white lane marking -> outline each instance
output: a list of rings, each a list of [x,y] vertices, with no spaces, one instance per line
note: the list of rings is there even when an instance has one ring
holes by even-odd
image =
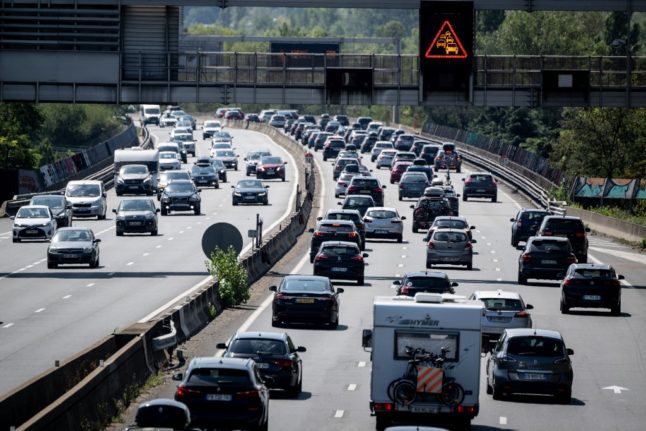
[[[502,282],[502,278],[497,278],[496,281],[500,282],[501,280]]]
[[[487,246],[491,246],[493,244],[491,242],[487,242],[486,244]]]
[[[404,266],[404,264],[398,264],[399,269],[400,268],[403,268]]]
[[[193,228],[191,226],[187,226],[185,229],[189,230]]]
[[[401,255],[402,260],[403,259],[407,258],[407,256],[405,255]]]
[[[160,245],[156,245],[157,250],[158,249],[163,247],[161,244]]]
[[[108,228],[98,232],[98,233],[95,234],[95,236],[98,236],[111,230],[115,229],[116,226],[112,226]]]
[[[403,250],[407,250],[408,247],[407,246],[403,246],[402,249]]]
[[[344,410],[336,410],[334,415],[335,416],[333,417],[338,419],[343,417],[344,415]]]
[[[183,234],[184,232],[182,229],[180,232],[179,230],[179,234]]]
[[[34,313],[39,313],[45,310],[45,308],[40,308],[36,310],[35,309]]]
[[[349,384],[347,388],[347,391],[355,391],[357,389],[357,385],[355,384]]]
[[[168,241],[172,241],[174,238],[173,237],[169,237],[168,240]]]
[[[88,287],[92,287],[96,284],[94,283],[89,283],[85,286]]]
[[[500,272],[502,270],[499,268],[495,268],[496,273],[497,272]]]
[[[495,263],[499,262],[497,261],[499,260],[494,258],[492,261]]]
[[[149,255],[149,254],[147,251],[145,254],[144,252],[142,256],[145,257]]]
[[[73,295],[67,295],[61,298],[64,300],[68,299]]]
[[[205,220],[210,220],[210,217],[206,217]],[[199,223],[199,222],[198,221],[198,223]]]
[[[519,203],[508,194],[501,190],[499,190],[504,196],[520,210],[522,207]]]
[[[486,239],[486,236],[481,236],[481,239],[484,239],[482,240]],[[478,233],[481,231],[477,231]]]
[[[398,273],[394,275],[394,277],[399,278],[401,278],[401,274]]]
[[[15,325],[13,324],[15,323],[9,323],[7,324],[6,324],[2,327],[6,329],[7,329]]]
[[[494,254],[497,252],[495,250],[491,250],[490,253]]]
[[[0,233],[0,236],[9,235],[13,234],[12,233],[12,231],[7,231],[9,232]]]
[[[507,425],[508,421],[507,422],[507,417],[501,416],[499,418],[499,424],[502,425]]]
[[[610,253],[602,248],[593,247],[589,247],[590,250],[594,250],[598,252],[604,253],[604,252],[620,258],[638,263],[646,264],[646,258],[644,255],[632,253],[625,252],[618,250],[614,250]]]
[[[32,264],[28,265],[24,268],[29,269],[31,268],[35,265]]]
[[[364,361],[359,361],[357,366],[360,368],[366,367],[366,362]]]
[[[126,266],[130,266],[134,264],[134,262],[130,261],[132,262],[128,262],[126,265]]]

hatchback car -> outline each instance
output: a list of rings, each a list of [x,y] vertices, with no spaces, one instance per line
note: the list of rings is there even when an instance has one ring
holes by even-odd
[[[560,309],[561,313],[568,313],[572,307],[593,308],[609,308],[613,315],[619,315],[621,311],[621,287],[620,280],[624,279],[624,275],[617,275],[615,271],[611,266],[603,264],[592,264],[583,263],[570,265],[561,284],[561,294]]]
[[[417,136],[412,134],[401,134],[397,136],[397,137],[394,143],[395,148],[399,151],[411,151],[412,146]]]
[[[378,178],[369,176],[357,175],[352,178],[346,191],[346,195],[368,195],[372,197],[376,206],[383,206],[384,202],[384,190],[386,186],[381,184]]]
[[[332,329],[337,329],[339,321],[340,300],[339,295],[345,291],[341,288],[335,288],[328,277],[295,275],[284,276],[280,286],[272,286],[268,289],[274,292],[272,307],[272,326],[278,327],[291,322],[298,322],[310,324],[315,323],[327,324]]]
[[[256,168],[256,178],[261,179],[274,179],[272,178],[280,179],[284,182],[286,179],[285,173],[287,162],[278,156],[262,156]]]
[[[472,245],[477,240],[470,240],[468,236],[463,230],[453,229],[438,229],[432,235],[427,243],[426,254],[426,267],[430,268],[435,264],[465,265],[468,271],[472,269],[473,257],[473,249]]]
[[[269,185],[263,185],[262,181],[257,179],[244,179],[238,181],[236,184],[231,186],[232,190],[232,205],[236,206],[241,203],[261,203],[264,205],[268,205],[268,191]]]
[[[37,195],[32,197],[29,203],[30,206],[35,205],[43,205],[49,207],[57,223],[57,228],[64,227],[68,227],[72,226],[72,220],[73,216],[71,203],[62,195]]]
[[[194,164],[191,168],[191,177],[193,181],[196,186],[211,186],[216,189],[220,188],[219,187],[219,177],[212,164],[208,164],[202,165]]]
[[[523,253],[519,256],[518,265],[518,283],[522,285],[527,284],[528,278],[543,279],[554,279],[561,280],[565,274],[570,265],[578,262],[569,242],[568,238],[558,237],[533,236],[529,238],[525,246],[518,246],[523,249]]]
[[[335,162],[333,169],[333,180],[337,180],[340,175],[348,165],[357,165],[357,172],[359,171],[359,167],[360,163],[358,159],[354,158],[338,158]]]
[[[550,215],[549,211],[538,209],[529,209],[523,208],[518,212],[514,218],[509,219],[513,223],[511,227],[511,246],[516,247],[520,241],[527,241],[528,238],[536,235],[544,217]]]
[[[201,204],[200,189],[196,188],[192,181],[184,180],[175,180],[168,184],[162,193],[160,198],[161,204],[161,216],[169,215],[171,211],[192,211],[195,215],[199,215],[201,211]]]
[[[302,360],[299,354],[305,352],[306,348],[302,346],[296,347],[291,338],[286,332],[236,332],[227,343],[217,343],[216,348],[224,350],[222,357],[231,358],[249,358],[255,361],[258,371],[268,389],[281,389],[293,397],[298,397],[302,389],[303,367]]]
[[[416,159],[413,163],[413,165],[409,165],[405,173],[418,173],[420,172],[425,174],[429,182],[429,186],[433,179],[434,175],[433,168],[429,165],[421,165],[414,162],[420,159]]]
[[[418,198],[422,196],[425,189],[430,185],[430,181],[425,173],[421,172],[414,172],[406,171],[401,177],[399,181],[399,188],[398,197],[400,201],[406,198]]]
[[[173,375],[173,379],[180,381],[174,396],[175,400],[184,403],[189,409],[191,417],[191,426],[203,429],[225,428],[264,430],[268,429],[269,411],[269,391],[263,382],[255,360],[250,359],[206,357],[196,357],[190,361],[185,374],[179,373]]]
[[[376,164],[376,169],[380,169],[383,167],[390,169],[394,158],[397,151],[395,150],[383,149],[377,157]]]
[[[451,282],[447,274],[437,271],[415,271],[404,274],[401,280],[395,280],[390,287],[397,290],[397,295],[401,295],[414,297],[418,293],[422,292],[431,293],[446,293],[455,294],[455,289],[459,284],[456,282]]]
[[[114,181],[115,192],[117,196],[124,194],[141,194],[152,195],[154,191],[154,180],[147,166],[143,164],[129,164],[121,167]]]
[[[470,198],[489,198],[493,202],[497,202],[497,185],[496,181],[490,173],[482,172],[478,172],[476,173],[470,173],[463,179],[464,183],[462,194],[462,200],[466,201]]]
[[[352,220],[340,220],[336,219],[332,220],[323,219],[318,222],[316,228],[308,229],[312,234],[310,246],[310,262],[313,262],[316,255],[322,243],[326,241],[342,241],[353,242],[360,246],[363,242],[355,224]]]
[[[226,168],[231,169],[238,170],[238,155],[232,150],[212,150],[211,155],[214,159],[221,160],[224,164]]]
[[[341,202],[337,203],[342,206],[342,209],[354,209],[358,210],[363,218],[363,216],[368,208],[376,206],[375,202],[372,196],[366,195],[346,194],[345,199]]]
[[[375,162],[383,150],[394,150],[394,144],[388,141],[375,141],[373,145],[370,150],[371,152],[371,162]],[[361,152],[367,152],[363,151],[363,147]],[[372,138],[375,139],[377,138]]]
[[[391,184],[398,182],[403,174],[408,168],[413,165],[411,161],[404,161],[394,162],[394,160],[390,172],[390,176],[389,180]]]
[[[172,170],[168,171],[160,172],[158,179],[157,196],[157,200],[161,200],[161,195],[164,190],[172,181],[179,180],[185,180],[192,181],[191,177],[189,172],[184,170]]]
[[[472,238],[472,232],[470,232],[476,228],[475,226],[470,226],[466,218],[465,217],[451,216],[437,216],[430,227],[426,236],[425,240],[428,240],[432,235],[435,230],[446,228],[455,229],[459,229],[464,231],[471,240]]]
[[[316,219],[319,220],[350,220],[354,223],[357,230],[361,238],[360,248],[363,250],[365,249],[365,239],[366,235],[365,230],[365,225],[363,221],[362,217],[358,210],[331,209],[326,212],[324,216]]]
[[[332,133],[324,132],[319,132],[316,139],[313,143],[313,147],[317,152],[319,149],[323,149],[324,145],[328,138],[332,136],[333,135]],[[310,143],[308,140],[308,147]]]
[[[47,250],[47,267],[51,269],[56,267],[61,264],[89,264],[90,268],[96,268],[99,266],[100,256],[99,244],[102,240],[95,237],[93,232],[90,228],[82,227],[68,227],[59,229],[51,240]]]
[[[335,198],[339,198],[341,195],[345,195],[349,184],[352,178],[358,174],[352,173],[342,173],[337,180],[335,187]]]
[[[563,338],[559,332],[545,329],[518,328],[505,330],[487,360],[486,367],[486,390],[488,394],[493,394],[493,399],[500,399],[507,394],[517,393],[544,394],[554,395],[558,401],[569,405],[571,399],[573,372],[570,356],[574,354],[573,349],[566,348]]]
[[[588,227],[585,227],[581,218],[572,216],[559,216],[549,215],[544,218],[537,232],[537,235],[545,236],[564,237],[568,238],[573,251],[579,263],[587,263],[588,240],[586,233],[591,231]]]
[[[56,219],[48,206],[42,205],[26,205],[19,208],[15,216],[11,216],[13,223],[13,234],[12,241],[15,243],[24,240],[49,240],[55,233],[58,227]]]
[[[330,137],[325,143],[323,149],[323,160],[326,161],[331,158],[332,159],[336,158],[339,152],[345,148],[346,144],[342,137],[337,137],[339,138],[334,137]]]
[[[441,150],[441,146],[434,144],[427,144],[422,147],[418,157],[424,158],[428,164],[435,164],[435,159]]]
[[[339,241],[325,241],[321,245],[314,259],[313,266],[313,274],[316,275],[329,277],[331,279],[356,280],[358,285],[363,285],[364,281],[365,263],[363,258],[368,257],[368,253],[362,253],[360,248],[355,242]]]
[[[454,169],[457,173],[461,173],[461,168],[462,160],[460,156],[454,150],[452,151],[439,150],[435,158],[434,162],[436,171],[441,170],[449,170]]]
[[[363,218],[366,228],[366,238],[393,238],[400,244],[403,240],[403,221],[407,218],[404,216],[400,216],[398,212],[395,208],[383,207],[372,207],[367,209]]]
[[[417,159],[417,157],[414,152],[406,151],[397,151],[397,152],[393,160],[393,165],[398,162],[409,162],[413,163],[413,161]]]
[[[487,344],[493,342],[497,342],[504,330],[514,328],[532,328],[532,322],[531,315],[526,311],[533,309],[533,305],[525,303],[520,294],[510,291],[499,290],[493,291],[475,291],[469,297],[470,300],[475,300],[480,301],[485,305],[485,310],[482,319],[482,328],[483,348]]]
[[[181,163],[178,153],[169,151],[163,151],[159,153],[159,167],[160,171],[169,170],[177,170],[181,169]]]
[[[128,199],[123,199],[119,204],[117,208],[112,210],[116,215],[116,235],[121,236],[125,233],[135,232],[136,233],[149,233],[153,236],[158,235],[158,219],[157,214],[161,211],[155,205],[152,198],[130,198]]]
[[[358,148],[362,154],[363,153],[372,152],[375,146],[378,141],[376,134],[374,132],[370,132],[366,137],[362,139],[361,144]],[[392,142],[388,148],[393,149]]]

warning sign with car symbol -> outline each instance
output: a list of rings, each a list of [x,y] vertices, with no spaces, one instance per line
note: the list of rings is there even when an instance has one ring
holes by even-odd
[[[435,58],[450,59],[465,59],[469,56],[452,26],[449,20],[445,20],[431,43],[428,47],[425,53],[425,58],[431,59]]]

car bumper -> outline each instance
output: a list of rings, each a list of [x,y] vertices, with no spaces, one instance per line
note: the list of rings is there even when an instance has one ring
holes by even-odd
[[[322,308],[308,308],[310,309],[295,307],[293,304],[288,307],[283,306],[275,307],[273,310],[272,320],[277,321],[288,322],[311,323],[325,323],[333,321],[336,311],[331,308],[326,309]]]
[[[484,189],[480,188],[474,189],[476,188],[469,189],[471,188],[465,188],[463,191],[463,196],[474,197],[489,197],[496,196],[497,194],[497,189]]]
[[[218,184],[218,180],[215,178],[197,178],[193,177],[193,180],[196,186],[200,185],[207,186],[215,186]]]
[[[521,274],[527,278],[538,279],[555,279],[559,280],[563,278],[567,270],[567,267],[563,268],[525,268],[525,267],[520,270]]]
[[[163,202],[160,204],[168,209],[176,211],[190,211],[194,209],[196,207],[200,205],[200,203],[198,202],[190,202],[186,203],[184,202],[180,202],[166,201],[168,202]]]
[[[620,303],[621,299],[620,291],[609,292],[593,289],[579,290],[575,291],[563,290],[563,297],[569,307],[596,308],[612,308],[616,306]]]
[[[314,264],[313,275],[319,276],[323,276],[327,277],[331,279],[346,280],[357,280],[364,277],[364,268],[354,268],[344,267],[326,266],[318,265]]]
[[[117,232],[135,232],[140,233],[151,232],[156,229],[156,224],[154,220],[142,220],[124,221],[118,220],[116,223],[116,228]]]
[[[27,227],[13,228],[13,238],[23,240],[49,240],[53,236],[54,232],[53,228],[49,227],[44,227]]]
[[[257,178],[268,179],[279,178],[284,179],[285,175],[283,171],[270,173],[266,171],[258,171],[257,169],[256,174]]]
[[[72,210],[73,214],[73,216],[77,217],[90,216],[88,217],[95,216],[101,216],[103,213],[103,209],[100,207],[77,207],[73,206]]]
[[[60,253],[62,252],[55,253],[47,252],[47,259],[48,263],[63,264],[90,264],[93,260],[93,253],[82,252],[80,253]]]
[[[251,196],[234,196],[232,199],[233,203],[263,203],[267,201],[267,196],[262,196],[255,195]]]
[[[427,250],[427,256],[426,258],[427,264],[430,263],[436,264],[441,263],[448,264],[463,265],[472,263],[473,259],[472,254],[453,255],[436,253],[429,253]]]
[[[115,187],[115,192],[122,194],[153,194],[153,189],[152,184],[121,184],[117,183]]]
[[[394,229],[382,228],[378,227],[374,228],[370,228],[366,227],[366,238],[395,238],[403,235],[403,228]]]
[[[530,380],[524,377],[528,373],[497,371],[495,375],[496,384],[502,388],[503,392],[512,393],[519,393],[542,394],[554,395],[566,392],[571,389],[572,383],[572,376],[564,375],[557,373],[544,373],[546,379],[540,381]],[[530,374],[543,374],[539,370]]]

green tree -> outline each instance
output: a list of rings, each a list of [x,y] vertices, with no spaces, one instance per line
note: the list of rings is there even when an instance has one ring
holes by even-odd
[[[22,168],[30,169],[36,167],[36,159],[34,150],[31,148],[28,136],[23,134],[18,136],[11,137],[5,136],[0,136],[0,167],[17,169]]]
[[[219,248],[212,252],[209,260],[205,261],[208,272],[219,282],[218,292],[221,302],[225,307],[229,307],[244,303],[249,299],[248,278],[248,274],[246,270],[238,261],[238,254],[231,246],[225,251]]]

